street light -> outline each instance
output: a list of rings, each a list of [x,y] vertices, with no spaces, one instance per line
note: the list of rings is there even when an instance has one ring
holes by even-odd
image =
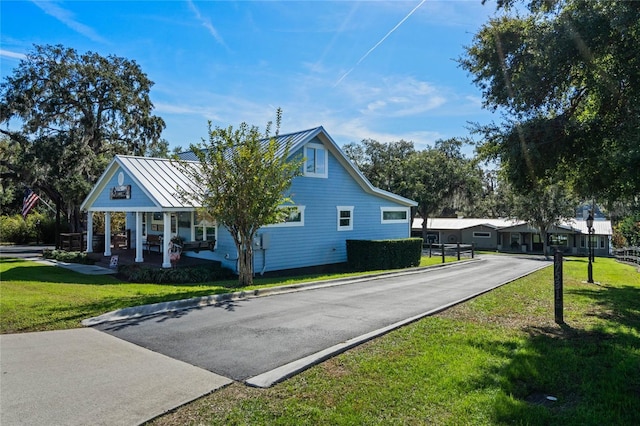
[[[592,237],[591,239],[594,219],[590,211],[590,213],[586,220],[587,224],[589,237],[588,240],[588,278],[587,283],[593,283],[593,277],[592,260],[593,252],[592,241]]]

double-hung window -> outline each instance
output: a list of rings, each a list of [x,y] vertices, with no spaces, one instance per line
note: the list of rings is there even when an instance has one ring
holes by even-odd
[[[328,153],[324,146],[319,144],[310,143],[305,146],[305,152],[304,175],[310,177],[315,177],[326,178],[328,175]]]
[[[337,206],[337,231],[348,231],[353,230],[353,219],[354,206]]]
[[[195,241],[208,241],[213,242],[215,241],[217,247],[217,226],[216,222],[207,220],[199,215],[196,211],[195,216]]]

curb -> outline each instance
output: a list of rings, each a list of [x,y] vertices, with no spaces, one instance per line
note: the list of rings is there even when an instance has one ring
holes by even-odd
[[[551,264],[546,264],[534,270],[463,298],[415,316],[406,319],[335,345],[331,347],[307,356],[245,380],[244,383],[249,386],[261,388],[268,388],[275,384],[285,380],[307,369],[357,346],[426,317],[436,314],[456,305],[460,304],[531,274],[542,269],[552,266]]]
[[[476,258],[460,262],[449,263],[406,269],[399,272],[389,272],[323,281],[319,281],[253,290],[228,293],[193,298],[124,308],[109,312],[96,317],[88,318],[81,321],[82,326],[90,327],[107,322],[121,321],[169,312],[212,306],[222,302],[281,294],[313,289],[329,287],[361,282],[367,280],[382,279],[391,276],[400,276],[419,273],[433,269],[459,266],[483,260]]]

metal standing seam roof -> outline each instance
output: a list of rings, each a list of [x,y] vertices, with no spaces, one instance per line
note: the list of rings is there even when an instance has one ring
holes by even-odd
[[[485,226],[497,229],[505,227],[510,227],[523,224],[526,222],[509,219],[476,218],[475,218],[429,218],[427,221],[427,228],[439,229],[460,230],[480,226]],[[420,218],[415,218],[413,222],[413,228],[421,228],[423,220]]]
[[[526,224],[526,222],[512,219],[494,219],[472,218],[428,218],[428,229],[460,230],[483,225],[499,230],[504,230],[513,227]],[[583,234],[588,234],[588,231],[585,220],[573,219],[571,220],[562,222],[559,226],[568,230],[579,232]],[[596,220],[594,223],[595,234],[602,235],[612,235],[612,231],[611,222],[607,220]],[[421,228],[423,220],[420,218],[415,218],[412,224],[412,228],[417,229]]]
[[[129,174],[158,206],[162,208],[184,208],[184,203],[179,194],[182,193],[194,193],[196,189],[194,184],[184,171],[177,166],[171,163],[169,159],[145,157],[127,156],[116,156],[116,160]],[[194,167],[198,165],[193,163]]]
[[[611,221],[607,220],[594,220],[593,224],[594,234],[601,235],[612,235],[613,233]],[[588,230],[587,225],[585,220],[580,220],[576,219],[567,223],[575,229],[584,234],[588,234]]]
[[[281,148],[277,155],[284,155],[285,142],[290,142],[290,148],[289,155],[292,155],[306,143],[315,137],[321,134],[325,137],[329,145],[327,148],[332,149],[336,157],[347,169],[351,175],[366,191],[408,206],[414,206],[418,204],[414,201],[406,198],[373,186],[367,178],[362,173],[346,156],[335,142],[321,126],[314,128],[292,133],[278,135],[276,139],[280,144]],[[197,161],[196,157],[192,151],[187,151],[177,155],[181,159],[191,161]],[[261,139],[264,143],[268,142],[270,138]]]
[[[280,151],[277,154],[281,156],[284,152],[285,142],[290,142],[291,154],[297,149],[299,145],[310,139],[323,129],[320,125],[319,127],[314,128],[292,133],[284,134],[276,136],[275,138],[281,147]],[[178,157],[183,160],[192,161],[199,161],[193,152],[194,151],[187,151],[178,154]],[[265,138],[261,140],[264,144],[271,140],[271,138]]]

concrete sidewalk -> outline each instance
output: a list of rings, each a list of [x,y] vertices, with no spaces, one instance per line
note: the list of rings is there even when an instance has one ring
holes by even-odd
[[[211,392],[233,381],[205,370],[151,351],[93,329],[73,329],[58,331],[0,335],[0,366],[2,373],[0,385],[0,422],[3,426],[24,425],[133,425],[139,424]]]
[[[75,263],[71,263],[48,259],[40,258],[26,258],[26,260],[34,261],[42,264],[46,264],[52,266],[56,266],[71,270],[75,272],[87,275],[102,275],[115,274],[117,270],[94,265],[90,265]]]
[[[55,247],[43,245],[39,246],[16,245],[14,246],[0,246],[0,257],[11,258],[17,258],[36,262],[52,266],[56,266],[75,271],[76,272],[89,275],[99,275],[116,274],[116,270],[93,265],[86,265],[75,263],[62,262],[50,259],[45,259],[41,256],[44,249],[52,249]]]

